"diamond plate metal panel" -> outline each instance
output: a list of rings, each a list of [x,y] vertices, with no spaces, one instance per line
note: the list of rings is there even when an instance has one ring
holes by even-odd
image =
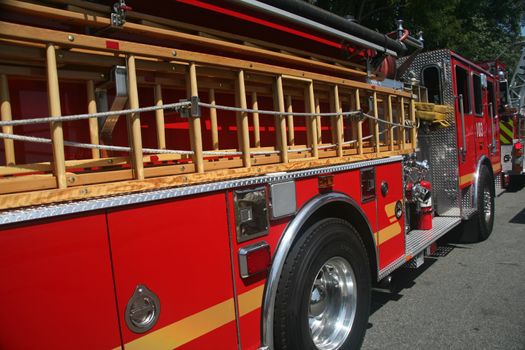
[[[453,113],[447,113],[447,121],[452,125],[447,128],[434,128],[425,133],[420,128],[418,138],[418,159],[428,159],[430,166],[429,176],[433,187],[433,201],[436,212],[441,216],[456,216],[460,215],[459,185],[458,160],[455,117]],[[411,76],[421,81],[422,72],[423,68],[429,65],[437,65],[442,70],[442,84],[443,102],[453,108],[455,100],[453,91],[452,80],[451,54],[449,50],[436,50],[419,54],[403,77],[408,80]]]
[[[448,217],[433,217],[433,228],[430,230],[414,230],[409,233],[406,238],[406,254],[410,256],[414,256],[420,252],[433,242],[435,241],[448,232],[454,227],[460,224],[461,220],[460,218]]]
[[[477,208],[475,208],[475,204],[473,200],[474,196],[473,194],[474,190],[474,185],[471,185],[461,190],[462,216],[465,219],[469,218],[472,215],[477,211]]]

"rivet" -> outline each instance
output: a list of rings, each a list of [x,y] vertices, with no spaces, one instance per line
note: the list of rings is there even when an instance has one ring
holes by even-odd
[[[177,56],[177,54],[176,50],[173,50],[172,52],[172,56],[175,57]]]
[[[76,39],[75,38],[73,35],[68,35],[68,40],[72,42]]]

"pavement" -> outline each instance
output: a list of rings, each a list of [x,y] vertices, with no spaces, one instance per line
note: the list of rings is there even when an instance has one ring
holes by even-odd
[[[485,242],[471,244],[460,244],[456,238],[462,227],[458,227],[439,241],[439,249],[435,256],[425,258],[425,264],[418,269],[400,269],[394,272],[390,290],[374,289],[372,299],[372,308],[367,332],[362,349],[482,349],[525,350],[525,182],[499,194],[496,199],[496,213],[493,233]]]

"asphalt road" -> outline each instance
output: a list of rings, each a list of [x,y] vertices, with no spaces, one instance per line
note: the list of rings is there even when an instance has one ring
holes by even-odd
[[[374,290],[369,325],[362,349],[484,349],[525,350],[525,189],[522,184],[516,188],[500,193],[496,201],[496,211],[494,231],[487,241],[474,244],[458,244],[456,239],[457,229],[440,241],[439,256],[426,258],[423,266],[416,270],[400,269],[393,274],[392,291]]]

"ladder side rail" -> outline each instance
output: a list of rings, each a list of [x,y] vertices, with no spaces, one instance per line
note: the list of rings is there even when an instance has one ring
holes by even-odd
[[[166,149],[166,143],[165,122],[164,109],[159,109],[155,111],[156,132],[157,140],[157,147],[160,149]],[[162,86],[159,84],[155,84],[154,91],[154,98],[156,106],[163,106]]]
[[[287,96],[286,94],[286,112],[291,114],[287,115],[288,141],[288,143],[291,147],[295,145],[295,133],[294,118],[292,114],[293,112],[292,96],[288,94]]]
[[[61,116],[61,111],[59,87],[56,58],[56,50],[54,44],[47,44],[46,49],[46,60],[48,92],[49,115],[53,117],[57,117]],[[65,161],[64,144],[62,124],[61,122],[53,122],[50,124],[53,156],[53,163],[54,175],[56,179],[56,184],[59,189],[67,188],[67,182],[65,172]]]
[[[405,99],[401,96],[398,106],[399,104],[400,116],[400,124],[404,126],[405,124],[406,119],[405,112]],[[404,127],[400,127],[400,144],[401,150],[405,150],[406,148],[406,128]]]
[[[317,127],[316,122],[317,120],[315,116],[306,116],[307,136],[307,147],[311,148],[311,152],[312,158],[318,158],[318,146]],[[313,81],[309,82],[306,90],[306,95],[307,107],[306,111],[313,114],[316,113],[314,86]]]
[[[362,155],[363,153],[363,124],[364,120],[360,119],[357,123],[357,137],[358,155]],[[360,93],[359,89],[355,89],[355,96],[356,110],[361,110],[361,106]]]
[[[409,104],[410,118],[411,123],[409,124],[413,127],[410,130],[410,139],[411,147],[414,151],[416,148],[417,142],[417,138],[416,117],[416,112],[415,103],[414,99],[411,99]]]
[[[88,80],[86,84],[87,93],[88,109],[88,113],[92,114],[93,113],[97,113],[97,108],[95,96],[95,89],[93,80]],[[90,139],[90,143],[94,145],[99,145],[99,133],[98,120],[95,118],[91,118],[88,120]],[[93,148],[91,151],[92,155],[92,159],[100,159],[101,155],[99,149]],[[66,166],[67,169],[67,163]]]
[[[387,98],[387,104],[386,108],[387,112],[387,118],[388,122],[392,123],[394,122],[393,115],[392,100],[393,96],[389,94]],[[388,143],[389,151],[394,151],[394,126],[390,123],[388,126]]]
[[[375,119],[372,124],[373,125],[374,143],[375,151],[379,156],[380,150],[380,146],[379,119],[378,100],[377,93],[375,90],[372,95],[373,101],[373,115]]]
[[[342,157],[343,155],[344,129],[343,131],[343,115],[338,115],[335,117],[333,117],[335,129],[335,140],[332,142],[337,145],[337,149],[336,153],[338,157]],[[342,102],[340,101],[339,90],[338,85],[333,85],[333,94],[335,109],[339,113],[343,113]]]
[[[10,97],[9,90],[8,79],[5,74],[0,74],[0,112],[2,121],[12,121],[12,114]],[[15,149],[14,144],[14,140],[4,138],[4,152],[6,165],[12,165],[16,164]],[[6,134],[13,134],[13,126],[2,126],[2,132]]]
[[[256,91],[252,91],[252,108],[254,111],[252,114],[252,118],[254,131],[254,147],[257,148],[261,148],[260,133],[260,125],[259,114],[260,113],[256,112],[259,108],[258,107],[258,95]]]
[[[127,115],[127,119],[128,129],[130,133],[131,140],[130,144],[131,150],[131,156],[135,179],[141,180],[144,179],[144,167],[143,160],[142,143],[140,119],[140,113],[134,112]],[[139,108],[138,88],[136,75],[135,58],[134,54],[127,57],[129,100],[128,102],[130,109]]]
[[[317,142],[320,146],[323,142],[322,141],[322,130],[321,117],[322,116],[318,115],[314,117],[316,118],[317,133]],[[317,96],[315,99],[315,111],[317,114],[321,113],[320,102],[320,100]],[[333,128],[332,130],[332,134],[334,132]]]
[[[286,117],[284,114],[282,115],[275,116],[276,136],[276,149],[278,149],[280,153],[280,159],[282,163],[288,163],[289,159],[288,154],[287,135],[286,128]],[[274,86],[274,108],[282,113],[286,112],[285,107],[283,84],[283,79],[282,75],[278,75],[275,79]]]
[[[194,116],[189,113],[189,131],[191,148],[193,152],[192,159],[198,173],[203,173],[204,171],[203,151],[202,140],[201,121],[200,116]],[[186,80],[188,97],[190,100],[193,96],[198,97],[197,72],[195,63],[192,62],[188,67],[187,72],[187,78]]]
[[[240,148],[239,148],[242,153],[243,165],[248,168],[251,167],[251,162],[249,134],[249,129],[248,112],[238,112],[236,117],[237,121],[239,142]],[[239,70],[237,73],[236,89],[236,93],[238,101],[238,106],[243,109],[247,109],[246,89],[245,84],[245,79],[244,70]]]
[[[212,140],[212,149],[215,150],[219,150],[219,143],[218,126],[217,113],[217,109],[212,107],[209,111],[210,115],[211,138]],[[212,105],[216,105],[215,89],[211,87],[208,91],[209,99],[209,103]]]

